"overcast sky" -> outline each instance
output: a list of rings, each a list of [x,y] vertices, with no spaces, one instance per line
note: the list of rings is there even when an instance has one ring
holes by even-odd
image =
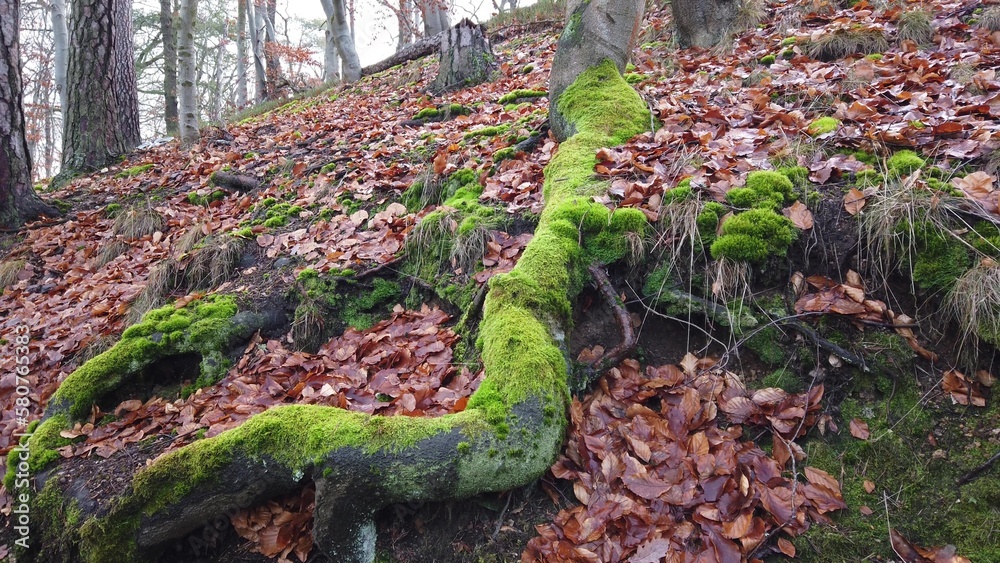
[[[355,0],[356,10],[355,32],[357,48],[362,67],[381,61],[394,53],[396,42],[395,38],[396,24],[394,16],[386,9],[378,7],[377,0]],[[494,11],[491,0],[453,0],[454,6],[449,14],[453,24],[463,17],[486,21]],[[324,13],[319,0],[279,0],[279,10],[291,16],[296,16],[307,19],[324,19]],[[533,5],[536,0],[520,0],[519,5]]]

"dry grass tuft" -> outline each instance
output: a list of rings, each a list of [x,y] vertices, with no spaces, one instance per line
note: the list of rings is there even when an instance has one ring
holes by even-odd
[[[297,307],[291,329],[291,337],[298,350],[315,351],[319,347],[325,324],[320,306],[311,300],[306,300]]]
[[[183,234],[174,246],[177,257],[189,252],[197,246],[205,237],[203,230],[203,223],[198,223],[193,226]]]
[[[992,6],[992,7],[985,9],[979,18],[976,27],[989,30],[990,32],[1000,31],[1000,6]]]
[[[898,17],[896,22],[897,28],[897,38],[900,42],[908,40],[914,41],[918,45],[925,45],[930,44],[933,37],[932,21],[930,12],[922,9],[903,11]]]
[[[109,263],[129,250],[130,246],[126,243],[119,240],[115,240],[100,250],[96,258],[96,267],[100,268]]]
[[[849,56],[858,54],[865,55],[884,52],[890,46],[884,34],[880,29],[853,27],[851,28],[840,28],[826,34],[805,46],[805,52],[812,58],[823,61],[830,62]]]
[[[959,278],[946,300],[946,309],[952,318],[959,324],[961,339],[959,345],[959,355],[966,361],[967,365],[973,366],[977,365],[980,335],[990,335],[994,338],[1000,337],[1000,264],[990,258],[984,258]]]
[[[10,286],[17,282],[17,276],[24,268],[26,261],[24,260],[10,260],[0,263],[0,292]]]
[[[736,15],[733,22],[730,30],[733,34],[737,34],[747,30],[754,29],[766,18],[767,14],[763,0],[742,0],[739,4]]]
[[[129,240],[136,240],[162,229],[165,224],[164,218],[148,205],[138,205],[128,209],[117,216],[113,225],[113,231],[116,235],[120,235]]]
[[[452,246],[450,257],[453,267],[460,269],[464,276],[472,274],[485,255],[490,237],[490,230],[482,225],[478,225],[456,237]]]
[[[162,261],[150,270],[146,285],[133,302],[126,317],[126,324],[130,325],[139,322],[145,313],[165,303],[166,297],[178,284],[179,275],[172,261]]]
[[[216,286],[226,281],[237,268],[244,249],[245,240],[227,235],[211,235],[203,239],[196,248],[191,251],[191,260],[184,269],[183,275],[185,284],[188,289],[208,289]]]

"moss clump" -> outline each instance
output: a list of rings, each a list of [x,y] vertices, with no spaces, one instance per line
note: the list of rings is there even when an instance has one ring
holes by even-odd
[[[780,368],[769,374],[761,380],[761,388],[779,388],[789,393],[801,393],[804,389],[804,382],[792,371],[785,368]]]
[[[775,63],[776,59],[775,54],[769,54],[762,57],[758,62],[762,65],[771,65]]]
[[[714,259],[724,258],[739,262],[763,263],[772,256],[785,257],[788,248],[798,235],[790,220],[769,209],[753,209],[730,218],[722,226],[723,234],[711,245],[710,252]]]
[[[886,164],[888,173],[898,176],[905,176],[925,166],[926,161],[911,150],[902,150],[895,153],[887,160]]]
[[[756,171],[749,174],[744,188],[735,188],[726,193],[726,200],[736,208],[745,209],[755,208],[774,209],[781,209],[786,200],[793,199],[793,191],[794,187],[791,180],[785,175],[775,171]]]
[[[150,363],[161,357],[192,352],[202,356],[200,381],[215,381],[225,373],[229,363],[225,355],[233,338],[242,335],[244,328],[232,321],[237,309],[232,296],[211,296],[202,301],[194,302],[178,310],[172,304],[149,312],[137,323],[124,331],[121,339],[114,347],[95,357],[73,372],[60,386],[49,401],[48,412],[67,412],[72,420],[80,420],[89,415],[92,405]]]
[[[629,84],[637,84],[641,82],[646,79],[645,75],[638,73],[626,73],[624,76],[625,81]]]
[[[747,347],[764,363],[773,366],[779,366],[784,365],[787,356],[780,342],[781,337],[781,333],[775,326],[768,326],[756,331],[746,342]]]
[[[516,155],[516,149],[513,147],[506,147],[495,152],[493,156],[494,162],[498,163],[504,160],[513,159]]]
[[[809,170],[805,167],[801,166],[793,166],[789,167],[783,167],[778,169],[777,172],[783,175],[791,181],[795,189],[806,189],[811,183],[808,178],[809,174]]]
[[[527,89],[518,89],[501,96],[497,101],[498,104],[503,105],[513,103],[519,100],[538,98],[548,96],[546,91]]]
[[[121,204],[113,203],[106,206],[104,211],[106,218],[114,218],[121,212],[123,208]]]
[[[470,131],[464,134],[463,138],[467,140],[479,137],[491,137],[503,134],[510,130],[510,124],[501,124],[503,125],[490,126],[484,127]]]
[[[679,186],[665,192],[664,193],[662,201],[664,205],[674,204],[689,200],[693,200],[695,196],[692,189],[689,186],[689,180],[687,185],[683,186]]]
[[[26,446],[28,450],[16,449],[10,451],[7,458],[7,471],[4,478],[4,485],[8,491],[12,492],[27,488],[29,474],[34,474],[60,458],[57,450],[72,443],[72,440],[60,436],[60,432],[70,427],[69,418],[66,413],[59,413],[50,417],[31,430],[31,437],[21,439],[21,445]],[[27,471],[23,471],[25,467],[27,464]]]
[[[452,118],[461,115],[470,115],[471,109],[461,105],[453,103],[437,107],[431,107],[423,108],[414,115],[413,118],[419,120],[421,119],[434,121]]]
[[[922,289],[929,291],[947,290],[954,286],[957,280],[972,264],[967,247],[953,236],[943,232],[927,221],[921,221],[914,224],[904,221],[897,228],[900,242],[907,241],[912,252],[907,251],[901,252],[903,256],[903,269],[912,271],[912,280]]]
[[[809,125],[806,132],[813,137],[833,132],[840,126],[840,120],[829,116],[825,116],[813,120]]]
[[[152,162],[147,164],[139,165],[119,172],[116,176],[118,178],[128,178],[140,175],[154,168],[155,165]]]
[[[784,47],[795,45],[797,41],[797,37],[787,37],[782,40],[780,44]]]

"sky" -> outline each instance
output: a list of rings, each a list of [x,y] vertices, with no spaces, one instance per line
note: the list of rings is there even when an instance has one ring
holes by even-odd
[[[356,45],[362,66],[366,66],[380,61],[392,55],[395,51],[395,40],[396,22],[394,17],[386,8],[377,8],[377,0],[356,0],[356,19],[355,23]],[[463,17],[485,22],[494,11],[491,0],[453,0],[453,7],[449,13],[453,24]],[[324,19],[324,14],[319,0],[280,0],[279,11],[306,19]],[[520,5],[533,5],[536,0],[521,0]]]

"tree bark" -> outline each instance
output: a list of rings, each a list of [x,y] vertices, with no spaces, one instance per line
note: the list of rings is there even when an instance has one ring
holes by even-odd
[[[628,57],[636,41],[644,8],[644,0],[592,0],[588,2],[568,3],[566,24],[559,40],[550,75],[549,93],[551,130],[558,140],[564,140],[573,135],[572,124],[568,123],[558,106],[558,99],[569,85],[575,82],[582,73],[606,60],[611,60],[620,72],[624,72]]]
[[[25,136],[26,125],[23,113],[19,39],[20,4],[18,0],[0,0],[0,228],[13,229],[42,215],[57,216],[58,212],[41,201],[33,189],[31,181],[31,161]]]
[[[422,0],[421,10],[423,18],[425,36],[430,37],[449,29],[450,25],[448,18],[447,8],[442,4],[440,0]]]
[[[398,11],[396,12],[397,24],[397,52],[413,42],[413,31],[411,27],[411,13],[413,10],[413,5],[412,0],[399,0],[398,5]]]
[[[255,100],[258,104],[263,102],[267,95],[267,82],[264,64],[264,52],[263,48],[264,18],[261,10],[254,0],[245,0],[247,12],[250,38],[255,72]]]
[[[68,108],[65,114],[62,159],[63,172],[96,170],[115,160],[137,146],[140,140],[138,103],[134,70],[131,18],[131,3],[126,0],[79,0],[73,2],[69,25],[70,47],[67,71]]]
[[[678,43],[683,48],[695,47],[708,48],[717,44],[727,36],[738,11],[740,0],[672,0],[671,4],[673,16],[678,35]]]
[[[344,82],[350,83],[359,80],[361,76],[361,67],[359,58],[355,47],[354,38],[348,21],[345,0],[330,0],[332,16],[327,18],[341,57],[343,78]]]
[[[181,24],[179,32],[178,54],[180,106],[180,134],[182,146],[190,146],[198,142],[199,138],[198,117],[198,106],[196,82],[196,66],[194,48],[194,34],[197,16],[197,6],[198,0],[181,0]]]
[[[495,70],[499,68],[482,26],[467,19],[464,19],[442,35],[439,46],[440,64],[438,75],[430,87],[431,92],[439,93],[449,90],[476,85],[488,81]]]
[[[160,22],[163,51],[164,82],[163,80],[165,106],[164,113],[166,128],[166,135],[176,137],[180,135],[177,78],[177,37],[174,23],[173,0],[160,0]]]
[[[67,86],[66,77],[68,57],[68,46],[69,42],[66,15],[66,0],[52,0],[50,4],[51,14],[51,23],[53,31],[54,66],[55,81],[60,101],[60,110],[65,114],[67,103]]]
[[[334,0],[320,0],[326,17],[325,34],[324,73],[324,82],[340,81],[340,66],[341,56],[337,44],[336,35],[333,20],[335,14],[333,4]]]
[[[247,87],[247,49],[246,45],[247,37],[247,11],[246,3],[241,0],[237,0],[237,48],[236,93],[236,105],[239,110],[246,106],[248,94]]]

